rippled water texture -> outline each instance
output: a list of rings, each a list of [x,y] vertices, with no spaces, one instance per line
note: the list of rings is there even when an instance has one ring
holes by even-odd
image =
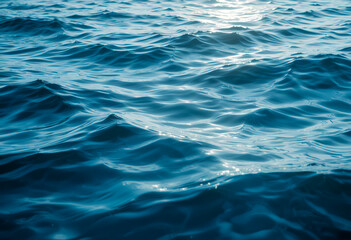
[[[160,1],[155,0],[97,1],[1,0],[0,8],[0,239],[314,239],[351,239],[351,5],[349,0],[322,1],[264,0],[230,0]]]

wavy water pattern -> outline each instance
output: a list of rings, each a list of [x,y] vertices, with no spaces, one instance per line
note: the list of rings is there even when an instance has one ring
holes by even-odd
[[[0,239],[351,239],[351,127],[351,9],[349,0],[297,2],[290,0],[237,0],[158,1],[154,0],[95,1],[2,0],[0,7]]]

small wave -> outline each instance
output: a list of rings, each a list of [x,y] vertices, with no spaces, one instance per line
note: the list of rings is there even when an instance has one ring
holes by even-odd
[[[138,239],[147,236],[153,238],[182,238],[187,237],[200,238],[283,238],[287,236],[302,238],[322,238],[332,236],[343,238],[350,236],[348,225],[350,219],[344,209],[349,207],[342,199],[351,197],[350,193],[343,191],[350,186],[350,173],[338,171],[332,174],[295,173],[285,174],[260,174],[235,177],[226,184],[214,189],[205,190],[197,192],[161,193],[148,193],[127,204],[122,208],[93,216],[81,220],[93,227],[86,229],[79,228],[78,232],[84,232],[76,239],[85,237],[102,238],[113,236],[126,239]],[[309,220],[309,229],[305,229],[305,222],[306,216]],[[62,226],[74,232],[74,226]],[[319,232],[321,224],[324,230]],[[307,217],[305,212],[312,212]]]
[[[312,35],[318,35],[318,33],[316,32],[311,31],[300,28],[293,27],[288,29],[280,30],[279,33],[285,37],[304,37]]]
[[[5,7],[4,8],[4,9],[17,10],[30,10],[40,8],[40,5],[23,4],[16,4],[10,3]]]
[[[112,11],[105,11],[94,14],[84,15],[79,15],[77,14],[69,16],[68,18],[75,19],[91,19],[100,20],[119,19],[130,19],[134,17],[134,16],[128,13],[110,12]]]
[[[249,37],[241,35],[237,33],[214,32],[214,33],[199,32],[195,34],[185,34],[171,40],[173,45],[179,48],[191,49],[191,51],[198,50],[205,48],[212,47],[210,46],[220,44],[244,46],[251,45],[252,41]]]
[[[15,18],[9,19],[2,17],[0,19],[0,32],[17,33],[23,33],[35,35],[49,35],[63,33],[65,24],[57,19],[49,20],[40,19],[24,18]]]
[[[48,117],[53,114],[58,114],[58,115],[72,112],[81,109],[79,105],[71,104],[67,102],[72,101],[72,97],[64,96],[65,90],[58,85],[48,83],[41,80],[37,80],[28,84],[20,86],[21,85],[9,85],[0,89],[1,107],[2,117],[7,117],[12,116],[11,121],[27,121],[31,119],[35,116]],[[21,98],[16,97],[21,95]]]
[[[246,124],[256,127],[261,128],[266,128],[287,129],[302,129],[313,125],[313,122],[293,116],[279,112],[278,110],[270,109],[260,109],[251,113],[243,115],[225,115],[219,118],[215,123],[232,126]]]
[[[257,64],[255,65],[239,65],[227,66],[221,69],[218,69],[194,78],[193,83],[198,83],[202,85],[208,85],[217,84],[220,82],[230,84],[238,88],[243,87],[248,88],[251,84],[254,88],[253,84],[265,84],[268,82],[273,81],[276,77],[280,77],[282,73],[286,69],[279,64],[267,64],[261,65]],[[271,70],[274,69],[274,71]]]
[[[349,87],[349,83],[347,74],[350,70],[349,66],[350,62],[349,60],[337,55],[318,55],[310,59],[298,59],[292,62],[291,71],[291,76],[296,76],[301,84],[310,89],[316,90],[321,89],[340,89]]]
[[[154,64],[161,64],[165,60],[169,59],[169,55],[167,49],[158,48],[144,49],[140,52],[136,51],[130,51],[117,48],[115,46],[109,45],[95,44],[88,46],[78,46],[72,47],[67,50],[61,50],[58,57],[57,55],[57,50],[51,52],[47,52],[44,54],[50,58],[48,59],[57,60],[64,60],[71,61],[77,59],[83,59],[87,62],[101,64],[113,67],[127,67],[133,69],[146,68],[151,66]]]

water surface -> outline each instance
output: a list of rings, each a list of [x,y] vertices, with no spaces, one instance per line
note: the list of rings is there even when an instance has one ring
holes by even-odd
[[[349,0],[323,1],[262,0],[128,1],[93,1],[2,0],[0,7],[0,239],[321,239],[351,239],[351,17],[351,9]]]

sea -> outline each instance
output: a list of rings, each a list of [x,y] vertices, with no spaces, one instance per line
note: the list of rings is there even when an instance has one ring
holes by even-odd
[[[351,239],[351,0],[345,0],[111,0],[0,0],[0,239],[46,239],[99,240],[112,239],[145,240],[282,239]]]

